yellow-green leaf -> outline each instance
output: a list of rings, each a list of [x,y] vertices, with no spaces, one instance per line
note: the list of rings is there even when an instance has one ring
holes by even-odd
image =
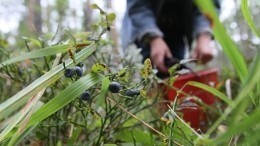
[[[171,76],[172,76],[176,73],[176,69],[180,66],[180,64],[176,64],[174,65],[168,69],[168,71],[170,75]]]
[[[108,22],[111,23],[115,20],[116,16],[115,13],[109,13],[107,16]]]
[[[169,78],[169,86],[172,87],[174,82],[175,82],[178,76],[178,75],[174,76],[173,76]]]
[[[99,6],[96,4],[92,4],[91,7],[93,9],[99,9]]]
[[[144,66],[141,70],[141,77],[144,78],[148,78],[152,73],[152,66],[151,61],[149,58],[145,60],[144,65]]]
[[[144,90],[140,90],[140,94],[142,97],[146,97],[146,91]]]
[[[124,69],[121,69],[117,72],[116,77],[123,77],[127,74],[126,73],[127,68],[122,68]]]
[[[99,72],[107,71],[108,69],[108,68],[105,64],[99,63],[97,63],[93,65],[91,71],[92,72],[96,73]]]

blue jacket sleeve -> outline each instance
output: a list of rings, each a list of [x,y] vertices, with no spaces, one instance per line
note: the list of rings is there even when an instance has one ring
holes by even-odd
[[[153,35],[154,36],[163,36],[163,34],[160,30],[156,24],[156,20],[155,13],[151,6],[151,2],[150,4],[149,0],[127,0],[127,13],[129,17],[132,24],[132,31],[130,39],[132,41],[139,40],[139,41],[148,33]]]
[[[199,10],[199,9],[196,8],[193,13],[193,28],[192,37],[195,38],[201,33],[204,32],[212,33],[212,30],[210,25],[211,25],[209,21]],[[219,13],[220,9],[220,4],[219,0],[214,0],[215,7],[218,13]]]

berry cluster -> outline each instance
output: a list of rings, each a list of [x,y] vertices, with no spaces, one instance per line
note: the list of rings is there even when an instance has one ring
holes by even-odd
[[[64,74],[65,77],[70,78],[75,76],[78,77],[82,77],[83,73],[83,69],[81,67],[77,66],[73,68],[66,68]]]
[[[121,87],[120,83],[114,81],[110,83],[108,88],[111,93],[118,93],[120,91]],[[125,95],[128,96],[132,97],[138,95],[140,95],[140,90],[134,89],[128,89],[127,91],[126,89]]]

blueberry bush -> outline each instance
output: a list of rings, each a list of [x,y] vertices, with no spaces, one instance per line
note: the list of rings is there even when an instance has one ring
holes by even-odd
[[[182,119],[182,114],[176,111],[179,105],[176,101],[164,101],[165,92],[161,85],[171,86],[176,78],[175,69],[179,66],[172,66],[169,80],[162,80],[157,77],[150,60],[148,59],[141,63],[140,50],[130,45],[128,51],[124,56],[111,53],[112,42],[102,37],[110,29],[115,17],[115,13],[107,13],[95,4],[91,7],[100,12],[100,22],[95,24],[91,33],[84,33],[74,34],[68,31],[58,30],[51,39],[43,38],[24,38],[27,50],[17,55],[17,52],[8,51],[7,46],[1,43],[0,48],[0,92],[0,145],[102,145],[106,146],[127,145],[142,145],[146,146],[159,145],[256,145],[260,143],[258,136],[260,119],[259,107],[260,103],[260,52],[256,49],[256,55],[251,63],[246,63],[243,56],[238,47],[232,40],[219,20],[210,1],[196,0],[196,4],[200,7],[201,11],[209,16],[212,20],[213,32],[223,51],[233,66],[239,81],[238,89],[233,98],[229,99],[222,88],[215,88],[196,82],[188,82],[184,86],[190,85],[211,92],[219,101],[213,108],[199,103],[207,113],[215,113],[205,129],[200,131],[193,130],[190,125]],[[246,20],[257,36],[259,31],[253,22],[246,0],[242,0],[241,8]]]

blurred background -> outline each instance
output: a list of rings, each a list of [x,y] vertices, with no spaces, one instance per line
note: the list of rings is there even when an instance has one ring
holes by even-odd
[[[9,47],[14,48],[19,46],[23,40],[20,38],[23,36],[36,38],[41,36],[55,33],[59,26],[66,29],[76,32],[89,31],[90,29],[90,25],[98,21],[99,17],[98,11],[93,11],[90,7],[91,4],[96,3],[104,10],[108,12],[116,12],[116,21],[110,35],[108,35],[117,45],[116,49],[120,49],[120,30],[122,27],[121,22],[124,15],[126,4],[126,0],[0,0],[0,39],[8,42]],[[232,38],[242,50],[247,58],[250,58],[254,54],[252,50],[259,49],[256,47],[260,44],[260,40],[253,33],[248,26],[243,18],[240,8],[240,0],[221,0],[221,9],[220,18]],[[256,26],[260,25],[260,15],[260,0],[250,0],[250,9],[253,16]]]

